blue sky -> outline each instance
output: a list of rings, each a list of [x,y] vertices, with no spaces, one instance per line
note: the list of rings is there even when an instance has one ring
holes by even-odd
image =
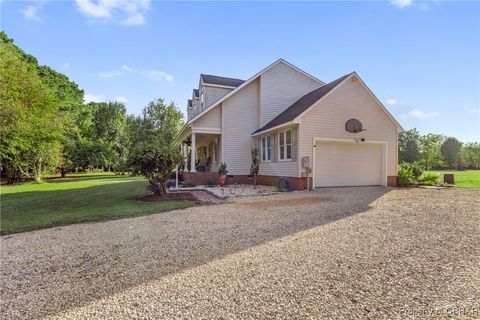
[[[420,2],[412,0],[365,2],[168,2],[141,0],[20,1],[0,0],[0,27],[24,50],[36,56],[41,64],[46,64],[67,75],[84,89],[88,100],[124,100],[129,113],[137,113],[152,99],[162,97],[177,104],[183,112],[192,89],[197,86],[200,73],[216,74],[246,79],[280,57],[285,59],[326,82],[355,70],[397,119],[406,130],[415,127],[422,133],[432,132],[455,136],[464,141],[480,141],[480,2]]]

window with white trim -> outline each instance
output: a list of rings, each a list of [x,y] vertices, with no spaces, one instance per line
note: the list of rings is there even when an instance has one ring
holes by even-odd
[[[293,130],[289,129],[279,133],[279,160],[282,161],[292,160],[292,131]]]
[[[272,159],[272,137],[270,136],[263,136],[261,140],[261,150],[262,154],[261,156],[262,162],[270,162]]]
[[[209,143],[209,156],[211,159],[212,163],[217,163],[218,155],[218,141],[216,138]]]
[[[201,106],[203,107],[205,100],[204,102],[205,98],[204,95],[204,91],[202,88],[200,97],[201,101]]]

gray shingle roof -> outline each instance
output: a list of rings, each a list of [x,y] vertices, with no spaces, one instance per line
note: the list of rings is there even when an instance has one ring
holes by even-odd
[[[193,89],[194,95],[195,97],[199,97],[199,90],[197,89]]]
[[[192,100],[190,99],[188,99],[187,108],[191,108],[192,106]]]
[[[268,123],[263,127],[255,131],[253,134],[267,130],[291,121],[292,121],[304,112],[311,106],[337,86],[341,82],[353,73],[352,72],[337,79],[307,94],[302,97],[289,107]]]
[[[201,74],[201,77],[204,83],[209,84],[220,85],[224,86],[237,87],[246,81],[244,81],[244,80],[232,78],[217,76],[211,75]]]

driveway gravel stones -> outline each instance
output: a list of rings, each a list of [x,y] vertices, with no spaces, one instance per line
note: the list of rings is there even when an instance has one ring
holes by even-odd
[[[452,307],[465,308],[461,318],[478,318],[480,303],[480,189],[396,189],[376,187],[323,189],[307,193],[293,193],[251,198],[240,198],[224,204],[204,206],[140,217],[98,223],[80,224],[1,237],[1,317],[5,319],[29,319],[33,318],[66,319],[297,319],[405,318],[417,316],[428,318],[429,312],[438,312],[437,317],[447,318]]]

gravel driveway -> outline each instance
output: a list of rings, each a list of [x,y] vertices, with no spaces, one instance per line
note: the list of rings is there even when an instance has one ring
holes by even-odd
[[[5,319],[28,319],[45,317],[57,319],[139,319],[210,318],[234,319],[403,318],[416,315],[428,318],[431,311],[446,317],[453,312],[463,312],[462,317],[480,318],[480,189],[395,189],[376,187],[327,189],[306,193],[292,193],[270,196],[237,199],[225,204],[198,207],[141,217],[98,223],[80,224],[1,237],[1,317]]]

